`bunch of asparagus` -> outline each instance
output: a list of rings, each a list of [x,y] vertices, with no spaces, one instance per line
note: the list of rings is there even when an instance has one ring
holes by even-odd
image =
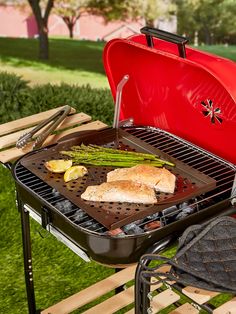
[[[79,146],[73,146],[70,151],[61,151],[60,153],[67,156],[71,157],[73,163],[78,164],[84,164],[98,166],[126,167],[130,167],[134,166],[138,164],[146,164],[151,165],[157,167],[161,167],[164,165],[175,166],[173,163],[163,160],[154,155],[146,153],[142,153],[130,151],[118,150],[120,149],[107,148],[95,145],[87,145],[82,144]]]

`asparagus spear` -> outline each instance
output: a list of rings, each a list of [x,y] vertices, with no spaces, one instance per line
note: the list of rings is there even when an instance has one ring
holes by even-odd
[[[152,165],[157,167],[161,167],[165,164],[172,166],[175,164],[161,159],[157,156],[151,154],[135,152],[131,151],[125,151],[117,149],[101,147],[96,145],[91,145],[87,146],[83,144],[79,146],[73,146],[70,151],[61,151],[61,154],[66,155],[72,158],[73,162],[83,164],[97,165],[106,166],[113,166],[130,167],[139,164],[147,164]]]

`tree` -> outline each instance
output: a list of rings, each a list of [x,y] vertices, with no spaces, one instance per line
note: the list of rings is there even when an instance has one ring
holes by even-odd
[[[87,1],[83,0],[69,0],[65,1],[61,0],[56,0],[54,6],[54,11],[57,15],[61,16],[63,20],[67,26],[69,30],[70,39],[71,38],[73,38],[73,34],[75,25],[77,21],[80,17],[84,11],[85,8],[87,4]]]
[[[173,15],[174,15],[176,11],[176,7],[173,1],[169,0],[142,0],[140,4],[141,8],[141,13],[143,17],[145,20],[146,25],[153,27],[158,26],[154,24],[157,22],[156,21],[160,18],[168,18]]]
[[[139,4],[140,0],[137,0],[136,3],[132,1],[126,0],[90,0],[88,4],[89,10],[91,13],[103,16],[108,23],[108,21],[117,20],[124,20],[130,18],[136,18],[140,12],[139,9],[140,9]]]
[[[48,32],[48,19],[54,4],[54,0],[10,0],[12,1],[6,0],[0,0],[0,5],[4,5],[11,4],[17,6],[22,9],[25,10],[29,4],[31,8],[36,21],[39,33],[39,58],[42,59],[48,59],[49,57],[49,53]]]
[[[31,8],[33,13],[36,20],[37,25],[39,33],[39,58],[42,59],[48,59],[49,57],[49,53],[48,32],[48,19],[54,4],[54,0],[49,0],[45,1],[39,0],[27,0]]]
[[[225,0],[223,4],[223,6],[221,14],[221,23],[220,27],[215,35],[215,39],[217,42],[221,42],[230,43],[235,45],[236,43],[236,29],[235,24],[236,26],[236,9],[235,0]]]
[[[150,26],[154,26],[156,20],[160,17],[166,17],[172,14],[175,10],[175,6],[173,0],[138,0],[134,1],[126,0],[90,0],[88,5],[93,13],[101,15],[105,18],[106,21],[115,20],[124,20],[131,19],[135,20],[137,19],[144,18],[146,24]]]
[[[177,4],[178,32],[186,34],[193,38],[195,30],[198,32],[200,41],[208,44],[212,44],[216,42],[221,41],[227,34],[230,31],[231,34],[236,32],[235,29],[236,17],[235,0],[177,0]]]

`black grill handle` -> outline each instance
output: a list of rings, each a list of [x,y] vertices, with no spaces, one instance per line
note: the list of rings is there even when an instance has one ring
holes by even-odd
[[[179,56],[183,58],[186,58],[186,52],[185,45],[189,40],[188,38],[178,35],[165,31],[158,29],[146,26],[140,29],[140,31],[141,33],[146,35],[147,45],[152,48],[154,47],[153,37],[155,37],[172,43],[177,44],[179,53]]]

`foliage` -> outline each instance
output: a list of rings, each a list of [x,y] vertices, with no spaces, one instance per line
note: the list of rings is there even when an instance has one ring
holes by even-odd
[[[113,101],[109,89],[92,89],[89,85],[80,87],[74,85],[62,84],[60,85],[54,85],[49,84],[40,86],[36,86],[30,89],[32,101],[32,109],[34,108],[35,111],[40,111],[44,110],[48,108],[52,108],[57,106],[66,104],[76,108],[78,112],[81,111],[91,115],[94,120],[98,119],[106,123],[111,124],[113,115]]]
[[[129,0],[90,0],[88,6],[94,14],[102,15],[107,21],[116,20],[125,20],[129,19],[133,20],[143,18],[145,19],[146,24],[153,26],[155,20],[162,16],[163,17],[167,17],[174,13],[175,9],[174,1],[170,0],[166,1],[160,0],[138,0],[134,2]]]
[[[122,1],[118,0],[90,0],[88,5],[89,9],[90,12],[94,14],[101,15],[105,18],[107,22],[113,20],[122,20],[126,19],[131,16],[132,17],[136,17],[138,13],[136,4],[131,1],[127,0]]]
[[[88,1],[84,0],[67,0],[66,2],[63,0],[56,0],[54,3],[54,11],[57,15],[61,16],[63,20],[67,26],[69,30],[70,38],[73,38],[73,33],[74,27],[77,21],[80,17],[86,7]]]
[[[177,0],[177,5],[178,9],[177,13],[178,21],[178,33],[184,33],[188,35],[192,38],[194,37],[194,33],[197,32],[201,43],[202,42],[208,44],[212,44],[218,42],[228,42],[235,43],[236,41],[235,37],[236,33],[235,25],[236,21],[236,10],[235,1],[231,0]]]
[[[73,85],[72,86],[67,84],[55,85],[48,84],[39,86],[29,87],[26,82],[19,77],[12,74],[4,73],[0,73],[0,100],[1,102],[0,117],[1,122],[5,122],[10,120],[15,119],[49,109],[62,105],[69,105],[77,109],[78,112],[84,112],[92,116],[94,120],[98,119],[106,123],[111,124],[113,115],[113,101],[109,89],[92,89],[89,85],[80,87]]]
[[[141,16],[143,16],[147,25],[149,25],[153,27],[156,26],[155,21],[159,18],[164,18],[168,19],[173,15],[176,13],[176,6],[174,2],[175,1],[170,0],[166,1],[160,0],[150,0],[142,1],[144,0],[139,0],[141,9]]]
[[[2,123],[6,121],[5,119],[10,120],[14,119],[19,118],[21,114],[21,110],[22,106],[30,100],[30,96],[28,92],[28,87],[27,82],[23,80],[18,76],[6,73],[7,72],[0,72],[0,104],[1,102],[0,111],[0,120]]]

